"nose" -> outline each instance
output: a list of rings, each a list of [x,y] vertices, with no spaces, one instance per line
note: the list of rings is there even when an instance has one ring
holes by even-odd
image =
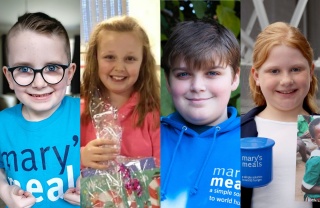
[[[35,77],[32,83],[32,87],[35,88],[42,88],[47,86],[47,84],[43,78],[40,73],[36,73]]]
[[[124,61],[118,60],[115,65],[114,68],[116,71],[123,71],[125,68],[125,64],[122,62]]]
[[[204,79],[200,76],[194,76],[191,82],[190,90],[193,92],[198,92],[205,91],[206,89],[206,87]]]
[[[289,86],[293,84],[294,82],[292,75],[288,74],[290,73],[285,73],[281,78],[280,84],[284,86]]]

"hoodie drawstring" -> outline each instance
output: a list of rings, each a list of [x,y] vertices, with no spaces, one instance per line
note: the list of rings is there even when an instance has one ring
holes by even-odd
[[[164,180],[163,187],[161,187],[161,201],[165,200],[166,198],[166,190],[170,174],[171,174],[172,167],[174,163],[175,157],[177,151],[179,146],[182,139],[182,137],[184,133],[187,129],[187,127],[185,126],[183,126],[181,131],[179,137],[178,141],[174,149],[174,150],[171,162],[170,163],[169,168],[167,173],[167,177]]]
[[[194,195],[196,194],[198,190],[198,186],[204,170],[207,164],[211,154],[212,150],[213,149],[216,138],[217,132],[220,131],[220,127],[218,126],[215,127],[216,131],[214,133],[213,141],[211,145],[205,160],[202,166],[195,183],[193,187],[190,191],[190,195]]]

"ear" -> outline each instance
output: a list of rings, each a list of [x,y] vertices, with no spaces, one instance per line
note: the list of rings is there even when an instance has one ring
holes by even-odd
[[[240,67],[238,67],[236,74],[234,76],[231,87],[231,90],[234,91],[238,88],[240,80]]]
[[[75,63],[71,63],[67,71],[67,74],[66,74],[68,78],[67,80],[67,84],[68,86],[70,85],[73,78],[74,74],[76,70],[76,65]]]
[[[314,74],[314,70],[315,66],[314,63],[313,63],[310,69],[310,78],[311,76],[310,82],[312,82],[312,77]]]
[[[251,75],[255,81],[257,86],[260,86],[259,78],[259,74],[257,70],[253,68],[251,68]]]
[[[3,72],[9,84],[10,89],[13,90],[14,90],[14,81],[12,77],[12,75],[6,66],[3,66]]]

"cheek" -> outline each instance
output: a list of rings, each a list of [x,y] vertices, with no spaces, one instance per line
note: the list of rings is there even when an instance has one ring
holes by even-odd
[[[190,84],[189,86],[188,82],[183,81],[179,82],[175,81],[171,81],[170,87],[172,96],[177,96],[182,95],[188,92],[190,88]]]
[[[309,76],[307,75],[303,75],[301,76],[297,76],[296,79],[296,84],[297,82],[300,86],[304,86],[309,88],[311,83],[311,79],[313,79]]]
[[[60,83],[55,85],[51,85],[53,89],[55,89],[57,91],[65,91],[68,85],[68,79],[63,79]]]
[[[134,65],[133,65],[129,67],[128,68],[128,72],[132,75],[130,76],[134,76],[138,77],[140,72],[141,64],[136,64]]]
[[[104,61],[99,60],[101,61],[98,61],[98,67],[99,73],[100,71],[103,72],[110,70],[111,66],[112,65],[108,62]]]
[[[260,77],[259,81],[259,85],[262,91],[266,90],[267,89],[271,89],[275,87],[279,84],[280,84],[280,80],[279,82],[276,78],[268,77],[264,77],[262,80]]]

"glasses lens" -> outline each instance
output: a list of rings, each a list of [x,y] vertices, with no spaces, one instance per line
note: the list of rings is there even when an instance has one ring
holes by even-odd
[[[47,83],[54,84],[55,84],[61,81],[64,75],[64,70],[61,66],[57,65],[49,65],[45,68],[44,68],[42,72],[43,76],[43,77]]]
[[[34,76],[34,72],[31,68],[24,66],[17,68],[13,71],[13,77],[16,82],[20,85],[29,85],[33,80]]]

